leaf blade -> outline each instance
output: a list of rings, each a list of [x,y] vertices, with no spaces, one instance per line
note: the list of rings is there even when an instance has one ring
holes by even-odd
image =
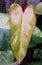
[[[31,37],[36,22],[36,18],[34,13],[34,9],[32,5],[27,8],[23,14],[21,7],[19,5],[15,3],[15,4],[14,4],[10,7],[9,19],[10,19],[10,28],[11,28],[11,46],[14,54],[18,62],[20,64],[26,55],[27,49],[30,40],[30,37]],[[26,14],[29,14],[27,15],[27,18],[25,18],[25,16]],[[31,19],[29,19],[29,15],[31,15]],[[27,22],[24,21],[27,19]],[[28,34],[28,30],[29,30],[29,34]],[[33,11],[31,12],[31,10]],[[30,28],[32,28],[32,30]],[[27,12],[29,12],[27,13]],[[19,18],[17,19],[17,18]],[[33,21],[33,20],[35,20]],[[31,22],[29,23],[29,22]],[[30,12],[29,11],[30,11]],[[33,17],[32,17],[33,16]],[[28,18],[28,19],[27,18]],[[29,26],[30,26],[30,27]],[[33,26],[33,27],[32,26]],[[29,27],[29,28],[28,27]]]

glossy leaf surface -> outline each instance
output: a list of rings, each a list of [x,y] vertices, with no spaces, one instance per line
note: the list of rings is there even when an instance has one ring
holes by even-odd
[[[9,19],[8,14],[2,13],[0,13],[0,51],[5,50],[3,51],[11,49],[10,48],[10,43],[9,45],[10,37],[10,27],[8,21]]]
[[[33,33],[34,37],[32,36],[31,40],[33,37],[33,41],[36,43],[42,43],[42,33],[38,27],[35,27],[34,32]]]
[[[7,51],[0,51],[0,65],[12,65],[10,64],[14,61],[14,57],[13,54],[11,50]]]
[[[31,48],[37,45],[38,44],[42,43],[42,33],[38,27],[36,25],[32,35],[29,46],[29,48]]]

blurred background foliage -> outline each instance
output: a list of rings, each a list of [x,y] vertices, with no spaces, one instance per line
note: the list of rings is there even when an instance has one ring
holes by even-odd
[[[37,22],[32,37],[31,37],[31,40],[29,45],[29,48],[27,49],[28,50],[26,56],[20,65],[42,65],[42,14],[41,14],[41,11],[42,11],[41,8],[42,8],[42,5],[39,6],[38,7],[36,7],[36,17],[37,17]],[[6,64],[6,65],[9,65],[14,62],[14,59],[16,61],[15,57],[13,56],[13,52],[11,51],[10,42],[9,41],[10,40],[10,29],[8,29],[6,30],[6,29],[0,29],[0,63],[1,65],[5,65]],[[4,13],[9,12],[7,11],[8,10],[6,6],[7,6],[7,3],[8,1],[10,2],[8,3],[9,6],[8,7],[14,2],[16,2],[19,3],[21,5],[22,5],[24,0],[14,0],[12,1],[12,0],[10,1],[9,0],[0,0],[0,21],[7,22],[8,21],[7,19],[9,19],[7,18],[8,16],[7,14]],[[29,0],[27,1],[27,5],[26,6],[31,4],[34,4],[33,2],[34,2],[34,0]],[[42,0],[40,0],[42,2]],[[37,8],[39,9],[37,10]],[[18,65],[17,63],[16,65]],[[29,1],[29,3],[28,2]],[[40,11],[38,12],[38,11]],[[35,1],[36,1],[36,0]],[[7,1],[7,2],[6,1]],[[40,7],[41,7],[41,8]],[[40,8],[40,9],[39,8]],[[40,14],[39,13],[40,13]],[[5,21],[4,21],[5,20]]]
[[[0,12],[9,12],[7,10],[7,6],[9,8],[11,4],[15,2],[21,5],[23,4],[24,0],[0,0]],[[27,5],[26,6],[30,4],[34,4],[33,3],[36,4],[36,0],[31,0],[27,0]],[[37,4],[39,1],[42,1],[42,0],[38,0],[37,0]],[[33,2],[35,1],[35,3]],[[8,3],[8,4],[7,5],[7,3]]]

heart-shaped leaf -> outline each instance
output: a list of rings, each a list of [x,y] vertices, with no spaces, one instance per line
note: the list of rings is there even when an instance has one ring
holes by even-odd
[[[11,35],[11,46],[14,54],[19,64],[20,64],[20,63],[24,58],[26,55],[27,50],[31,36],[36,22],[36,17],[35,16],[34,9],[33,5],[30,6],[26,8],[25,12],[23,13],[21,8],[20,5],[19,5],[15,3],[16,4],[12,4],[10,8],[9,17],[10,21]]]
[[[36,7],[35,9],[36,13],[37,14],[42,15],[42,2],[40,2]]]

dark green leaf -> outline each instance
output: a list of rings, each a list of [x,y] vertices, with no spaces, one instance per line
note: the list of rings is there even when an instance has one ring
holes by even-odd
[[[42,33],[38,27],[35,27],[33,34],[30,41],[29,48],[33,47],[40,43],[42,43]]]
[[[7,14],[1,13],[0,14],[0,50],[6,50],[10,49],[10,43],[9,45],[10,41],[10,29],[8,21],[9,19]]]
[[[34,55],[33,56],[34,58],[40,60],[38,61],[42,61],[42,50],[41,49],[38,49],[34,50]]]
[[[42,33],[38,27],[35,27],[31,40],[34,42],[36,43],[34,44],[41,43],[42,43]]]
[[[9,43],[10,37],[10,30],[6,29],[8,30],[4,29],[3,30],[1,29],[0,28],[1,33],[0,31],[0,50],[6,50],[10,49],[10,41]]]

